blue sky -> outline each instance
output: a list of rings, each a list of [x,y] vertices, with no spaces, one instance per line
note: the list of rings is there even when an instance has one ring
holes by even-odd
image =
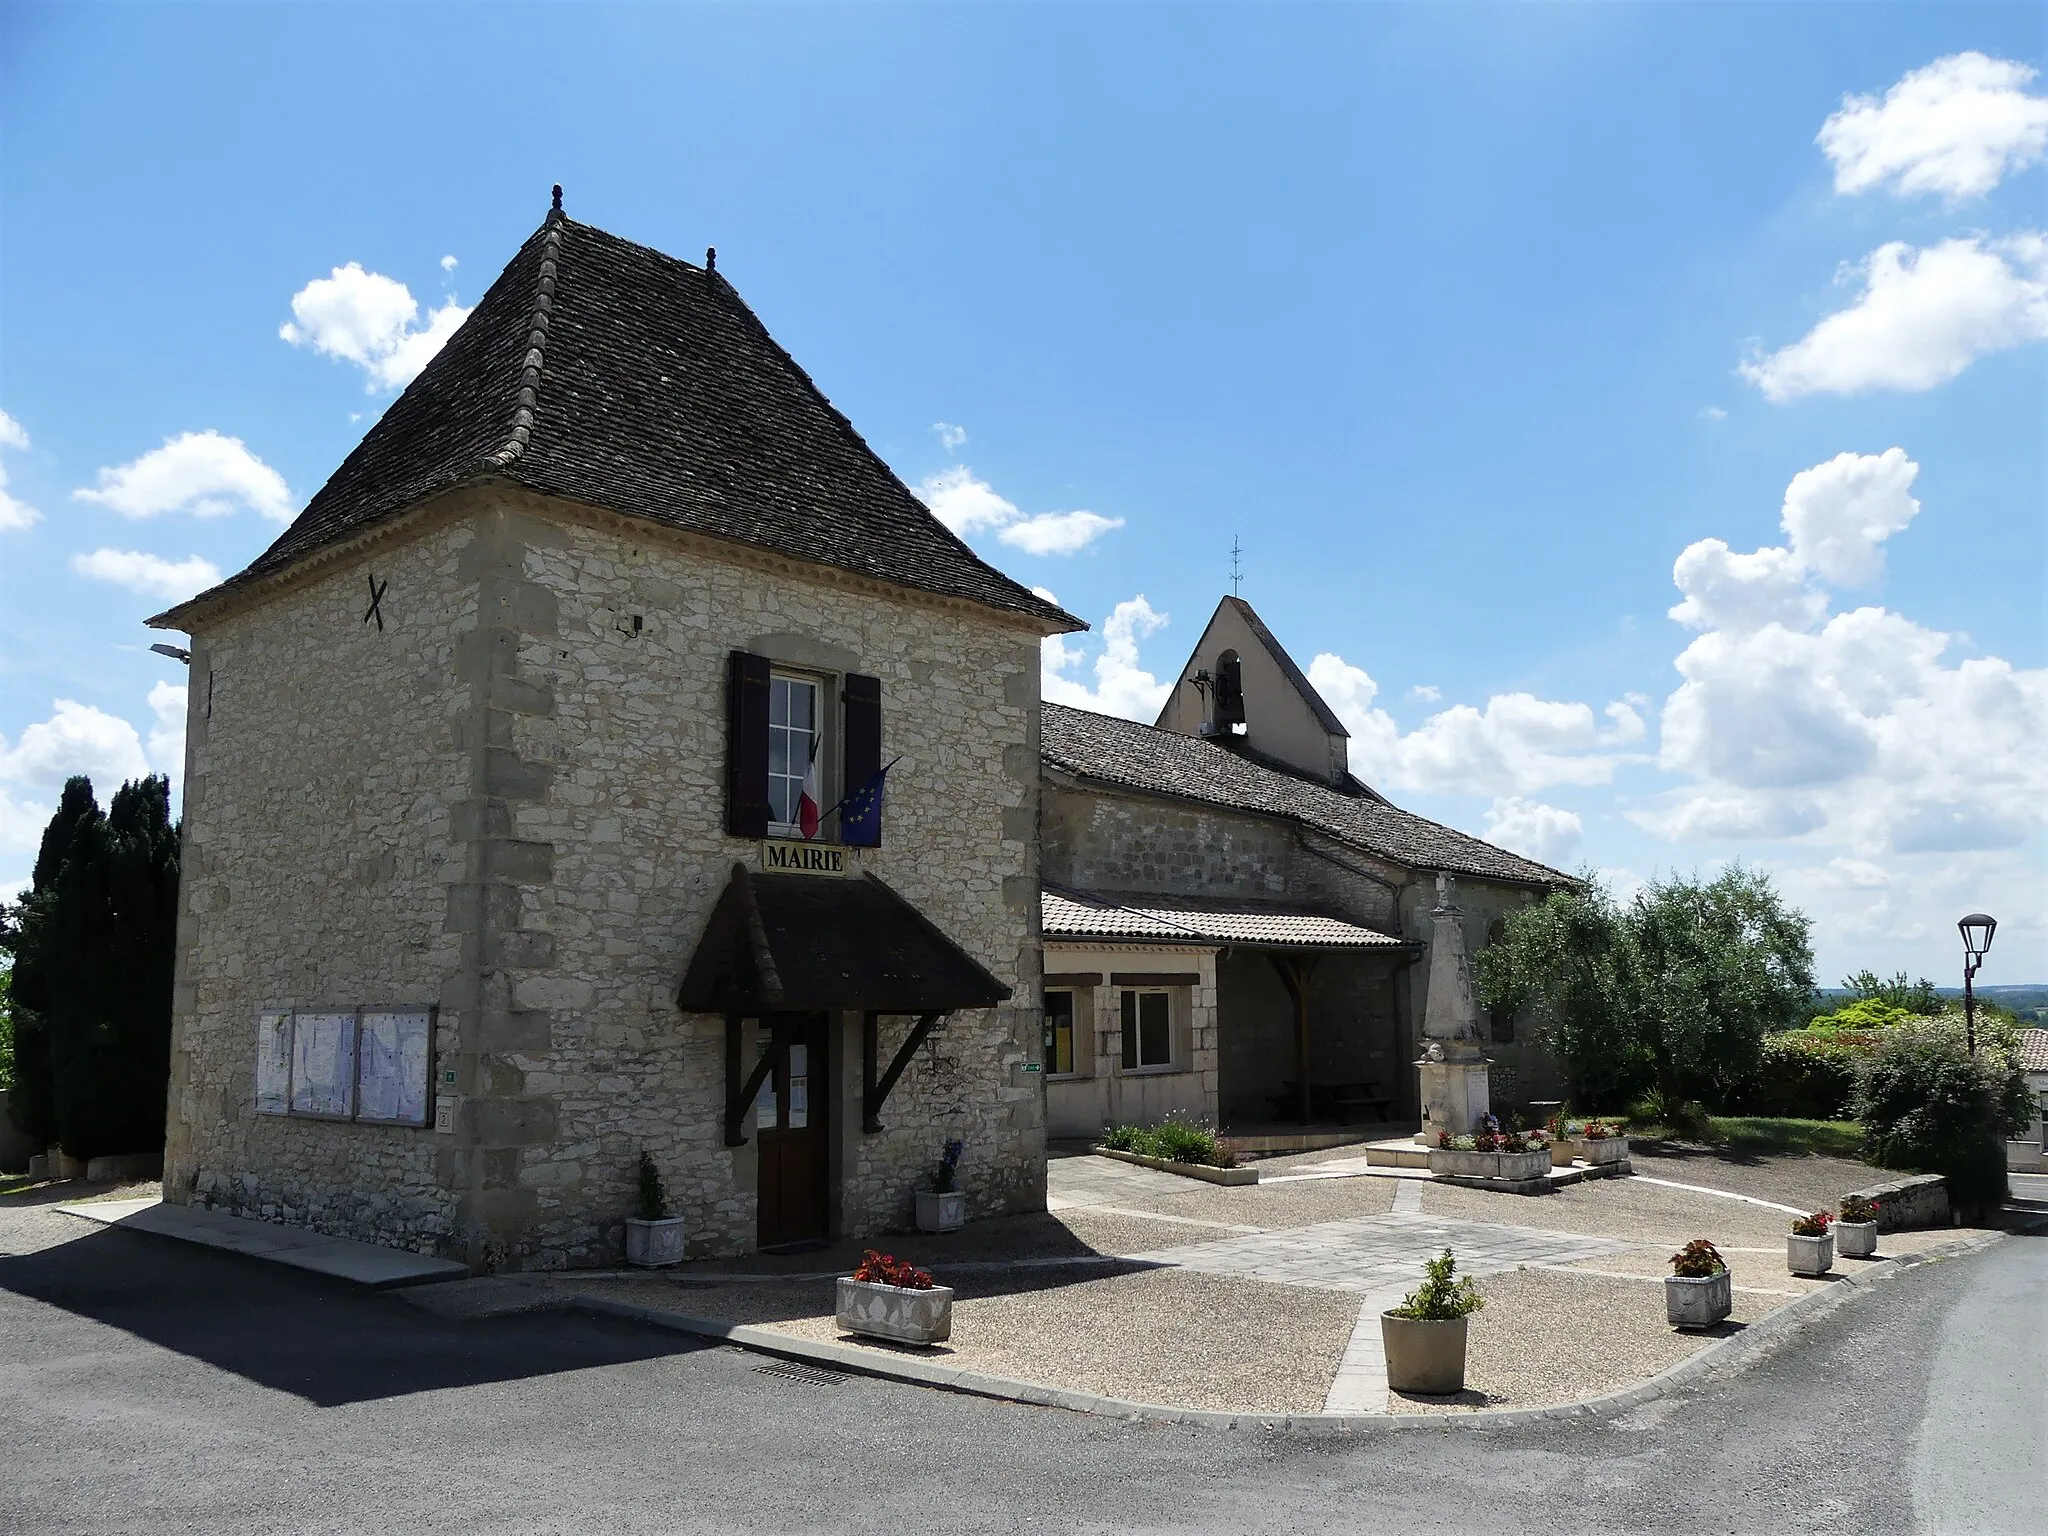
[[[18,885],[65,771],[103,780],[179,761],[179,668],[149,653],[142,618],[266,546],[541,218],[556,180],[574,217],[721,269],[888,461],[991,559],[1097,625],[1048,656],[1047,694],[1149,717],[1228,580],[1232,538],[1244,544],[1244,591],[1353,727],[1353,768],[1406,806],[1618,884],[1740,857],[1769,869],[1813,918],[1823,980],[1864,965],[1954,978],[1956,916],[1983,907],[2003,922],[1985,981],[2048,979],[2048,645],[2044,633],[2048,268],[2042,13],[2036,5],[47,6],[12,3],[0,29],[0,887]]]

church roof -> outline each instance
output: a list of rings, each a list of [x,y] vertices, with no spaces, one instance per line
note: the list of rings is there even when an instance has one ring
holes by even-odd
[[[1289,819],[1402,865],[1523,884],[1556,887],[1572,883],[1568,875],[1391,805],[1352,780],[1350,789],[1337,789],[1242,748],[1053,703],[1043,704],[1041,755],[1046,765],[1081,777],[1145,793],[1160,794]]]
[[[1025,615],[1050,632],[1087,626],[982,561],[911,493],[776,341],[723,276],[567,218],[557,210],[524,244],[452,337],[374,425],[287,530],[239,576],[152,621],[168,627],[230,589],[258,582],[443,490],[470,481],[494,480],[915,589]]]

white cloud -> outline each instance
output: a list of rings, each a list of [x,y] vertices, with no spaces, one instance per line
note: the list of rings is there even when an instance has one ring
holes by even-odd
[[[1645,728],[1634,703],[1608,705],[1605,731],[1590,705],[1541,700],[1521,692],[1492,696],[1482,710],[1461,703],[1434,715],[1405,735],[1389,714],[1374,706],[1379,687],[1366,671],[1331,653],[1320,653],[1307,668],[1308,678],[1351,732],[1350,767],[1361,777],[1382,787],[1497,796],[1526,795],[1551,784],[1605,784],[1630,756],[1603,750],[1641,737]]]
[[[105,505],[123,516],[139,519],[182,510],[203,518],[228,515],[240,504],[276,521],[289,521],[295,508],[283,477],[245,447],[241,440],[209,430],[180,434],[128,464],[98,470],[98,487],[73,490],[74,499]]]
[[[419,324],[419,306],[405,284],[351,262],[333,269],[329,277],[312,280],[290,300],[294,319],[280,326],[279,335],[284,341],[357,364],[366,372],[366,392],[402,387],[415,378],[471,311],[453,301],[429,311],[424,324]],[[449,258],[443,258],[443,270],[452,270]]]
[[[1161,682],[1139,665],[1139,642],[1169,624],[1169,616],[1153,610],[1143,593],[1117,604],[1102,627],[1103,647],[1094,664],[1095,688],[1066,674],[1086,657],[1082,645],[1059,636],[1046,637],[1041,647],[1041,694],[1045,700],[1150,723],[1162,708],[1173,684]]]
[[[458,258],[452,254],[448,254],[440,258],[439,265],[444,272],[452,273],[458,265]]]
[[[1938,193],[1955,200],[1987,193],[2008,173],[2039,160],[2048,144],[2048,100],[2023,91],[2038,73],[2033,67],[1971,51],[1942,58],[1901,78],[1882,98],[1852,94],[1824,124],[1816,140],[1835,167],[1835,191],[1849,195],[1885,187],[1899,195]]]
[[[1442,696],[1441,689],[1434,685],[1414,685],[1409,691],[1409,698],[1418,702],[1433,703],[1440,701]]]
[[[1483,837],[1495,844],[1559,869],[1583,839],[1583,824],[1577,813],[1519,797],[1496,798],[1489,810]]]
[[[159,681],[151,689],[147,700],[156,719],[148,735],[147,754],[157,771],[166,775],[175,782],[181,779],[184,763],[188,690],[186,686]]]
[[[0,531],[14,531],[28,528],[41,519],[41,514],[37,509],[13,497],[7,490],[7,472],[4,462],[0,462]],[[25,429],[5,411],[0,411],[0,449],[27,450],[30,446],[30,439]]]
[[[1999,242],[1961,236],[1918,251],[1897,240],[1877,248],[1859,268],[1865,286],[1853,305],[1823,318],[1803,339],[1765,357],[1739,365],[1739,373],[1775,403],[1817,393],[1853,394],[1875,389],[1923,392],[1955,378],[1980,357],[2048,337],[2048,238],[2030,231]]]
[[[1064,555],[1079,552],[1107,532],[1123,526],[1122,518],[1108,518],[1090,511],[1048,512],[1028,517],[963,464],[925,477],[915,492],[940,521],[961,537],[991,531],[1003,542],[1037,556]]]
[[[998,539],[1034,555],[1062,555],[1078,552],[1103,534],[1123,526],[1123,519],[1105,517],[1087,510],[1039,514],[1008,525],[999,531]]]
[[[987,529],[999,528],[1021,517],[1020,509],[996,493],[989,484],[976,478],[968,466],[956,466],[924,478],[917,492],[919,497],[942,523],[962,537]]]
[[[2041,826],[2048,799],[2048,670],[2021,670],[1994,656],[1946,663],[1953,637],[1876,606],[1828,614],[1828,596],[1816,586],[1789,587],[1786,570],[1835,586],[1868,583],[1883,569],[1883,544],[1921,510],[1909,492],[1918,467],[1897,448],[1876,456],[1844,455],[1793,477],[1781,516],[1793,546],[1733,556],[1719,540],[1704,540],[1682,554],[1673,575],[1686,597],[1671,616],[1704,630],[1675,660],[1683,681],[1664,705],[1659,764],[1691,782],[1632,817],[1654,831],[1682,840],[1805,839],[1856,858],[2010,850]],[[1769,572],[1742,589],[1702,577],[1738,569]]]
[[[944,449],[949,453],[955,451],[968,440],[968,434],[965,428],[948,422],[941,421],[933,423],[931,429],[938,437]]]
[[[175,562],[147,553],[103,548],[92,552],[73,555],[70,564],[76,574],[122,586],[141,595],[179,602],[218,583],[222,577],[218,567],[197,555]]]
[[[1698,414],[1703,419],[1713,421],[1725,420],[1729,414],[1725,408],[1709,404],[1701,408]]]
[[[0,736],[0,784],[47,791],[59,789],[68,777],[79,773],[91,776],[98,791],[117,788],[122,781],[143,777],[150,771],[138,733],[127,720],[72,700],[56,699],[51,718],[25,727],[12,748]]]

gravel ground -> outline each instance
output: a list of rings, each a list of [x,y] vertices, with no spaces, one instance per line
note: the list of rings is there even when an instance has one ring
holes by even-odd
[[[1074,1270],[1035,1268],[1016,1279],[970,1274],[957,1277],[953,1336],[949,1344],[914,1353],[971,1369],[1119,1398],[1237,1411],[1318,1411],[1358,1316],[1356,1296],[1168,1269],[1135,1269],[1110,1275],[1077,1266]],[[842,1340],[831,1315],[832,1289],[828,1283],[708,1286],[606,1281],[596,1294],[693,1316],[766,1324],[808,1339]]]
[[[1640,1174],[1724,1190],[1812,1210],[1834,1208],[1842,1195],[1898,1176],[1860,1162],[1824,1156],[1794,1154],[1760,1155],[1699,1148],[1631,1149],[1631,1162]]]
[[[1667,1325],[1661,1285],[1525,1269],[1482,1278],[1477,1284],[1487,1305],[1468,1324],[1467,1391],[1452,1399],[1389,1392],[1389,1411],[1459,1412],[1484,1407],[1535,1407],[1626,1388],[1687,1357],[1708,1342],[1760,1317],[1780,1303],[1776,1298],[1735,1295],[1731,1323],[1704,1335],[1681,1333]]]
[[[1132,1207],[1199,1219],[1242,1224],[1268,1229],[1300,1227],[1326,1221],[1380,1214],[1390,1211],[1398,1179],[1359,1177],[1267,1186],[1224,1187],[1200,1185],[1186,1192],[1148,1200]]]
[[[1624,1179],[1604,1179],[1569,1185],[1538,1197],[1502,1194],[1433,1183],[1421,1185],[1423,1210],[1428,1214],[1543,1229],[1613,1237],[1674,1249],[1695,1237],[1707,1237],[1719,1246],[1781,1246],[1790,1217],[1760,1206]]]

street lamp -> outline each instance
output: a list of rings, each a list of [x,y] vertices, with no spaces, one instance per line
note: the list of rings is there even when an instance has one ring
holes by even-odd
[[[1957,924],[1965,945],[1966,959],[1964,996],[1966,1023],[1966,1041],[1969,1054],[1975,1058],[1973,979],[1992,942],[1997,924],[1995,918],[1981,913],[1973,913],[1961,919]]]

